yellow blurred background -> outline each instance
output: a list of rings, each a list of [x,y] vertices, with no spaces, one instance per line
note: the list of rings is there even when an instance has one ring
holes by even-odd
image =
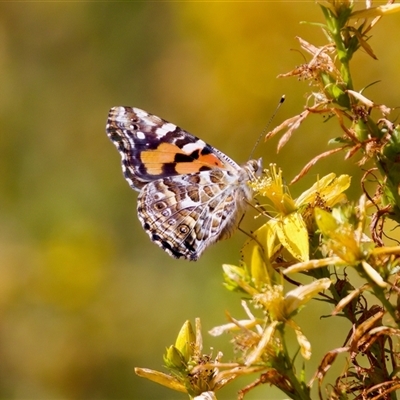
[[[221,263],[237,264],[245,237],[238,232],[232,240],[213,245],[196,264],[174,260],[149,241],[136,216],[136,195],[122,177],[119,154],[104,132],[109,107],[120,105],[136,106],[175,123],[215,146],[240,163],[245,161],[283,93],[287,99],[271,127],[300,112],[313,88],[295,79],[275,79],[278,74],[287,72],[305,61],[294,36],[300,36],[318,46],[327,42],[319,28],[298,23],[302,21],[323,22],[319,8],[313,1],[269,2],[9,2],[0,4],[0,219],[0,399],[186,399],[185,395],[170,391],[133,375],[134,366],[162,369],[162,355],[166,346],[172,344],[185,319],[202,318],[205,352],[223,350],[227,362],[234,356],[227,336],[215,340],[205,333],[212,327],[226,322],[225,310],[243,318],[239,296],[223,289]],[[375,62],[363,51],[358,52],[354,61],[354,80],[357,90],[379,79],[365,94],[378,103],[398,106],[400,52],[398,42],[400,14],[386,17],[373,32],[370,43],[379,59]],[[327,149],[326,142],[341,133],[335,120],[324,123],[322,117],[316,116],[302,126],[280,154],[276,154],[277,139],[259,145],[255,157],[263,156],[265,166],[276,161],[289,182],[312,157]],[[354,174],[353,186],[348,197],[358,198],[360,170],[354,165],[358,157],[345,161],[341,153],[316,165],[302,181],[290,188],[294,198],[325,172]],[[305,311],[303,329],[314,345],[313,368],[320,362],[322,352],[341,345],[340,341],[328,343],[320,337],[329,337],[330,320],[319,321],[316,316],[331,310],[317,304],[315,314]],[[284,394],[261,386],[245,399],[282,399]],[[237,390],[255,378],[247,377],[221,391],[220,400],[234,398]],[[250,219],[248,226],[258,224]],[[307,370],[309,379],[314,370]]]

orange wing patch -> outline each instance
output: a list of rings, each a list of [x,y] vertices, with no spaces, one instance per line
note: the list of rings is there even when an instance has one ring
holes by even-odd
[[[200,154],[199,158],[195,161],[207,166],[214,167],[224,168],[224,165],[219,158],[214,155],[215,154],[209,153],[211,154],[202,155]]]
[[[189,154],[174,144],[165,142],[159,145],[156,149],[143,151],[141,152],[140,157],[141,162],[145,165],[147,173],[154,175],[161,175],[165,164],[174,164],[176,173],[179,174],[188,174],[198,172],[200,171],[202,167],[215,168],[225,168],[225,166],[219,158],[215,154],[208,152],[203,153],[204,148],[200,146]]]
[[[170,163],[175,161],[175,157],[177,153],[185,154],[179,147],[173,144],[164,142],[160,144],[156,149],[152,150],[146,150],[141,152],[140,157],[141,161],[146,165],[148,164],[161,163]]]

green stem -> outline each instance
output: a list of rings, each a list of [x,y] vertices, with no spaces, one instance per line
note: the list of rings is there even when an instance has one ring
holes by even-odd
[[[342,35],[342,31],[345,26],[352,11],[351,7],[338,8],[336,11],[338,13],[337,17],[329,8],[324,7],[321,5],[322,10],[324,14],[326,21],[328,30],[336,46],[336,49],[341,66],[340,70],[341,72],[342,78],[348,89],[353,89],[353,84],[351,75],[350,71],[349,62],[351,57],[351,53],[347,47],[344,39]]]
[[[353,84],[351,75],[350,71],[349,62],[347,58],[347,57],[344,59],[340,59],[339,57],[341,64],[341,74],[344,82],[349,90],[353,90]]]
[[[281,341],[283,349],[282,356],[283,356],[284,370],[285,377],[288,379],[292,387],[293,387],[294,393],[287,393],[285,390],[285,393],[295,400],[311,400],[309,393],[309,389],[305,385],[300,382],[294,373],[293,360],[289,356],[289,352],[286,344],[285,337],[285,324],[281,324],[278,329],[280,333]]]

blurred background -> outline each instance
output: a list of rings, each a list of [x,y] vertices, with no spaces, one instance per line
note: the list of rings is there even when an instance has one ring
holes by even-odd
[[[320,29],[299,21],[323,22],[321,13],[315,2],[83,2],[1,3],[0,8],[0,221],[0,399],[186,399],[186,395],[173,392],[134,375],[134,366],[162,370],[162,353],[174,340],[185,319],[202,318],[205,352],[223,350],[227,363],[234,355],[226,337],[215,339],[206,334],[210,328],[226,322],[225,310],[238,318],[244,317],[239,296],[223,289],[221,263],[238,264],[240,248],[246,238],[239,232],[231,240],[213,245],[196,264],[173,259],[149,241],[136,216],[136,195],[122,177],[119,154],[104,132],[109,108],[118,105],[136,106],[171,121],[207,141],[240,163],[246,161],[259,134],[263,130],[282,94],[287,98],[271,127],[300,112],[313,88],[293,78],[275,79],[278,74],[288,72],[305,61],[294,36],[299,36],[317,45],[327,43]],[[357,53],[353,66],[356,90],[380,79],[365,94],[376,102],[398,107],[400,49],[394,37],[400,26],[400,15],[394,14],[379,23],[370,42],[379,60],[372,60],[363,50]],[[327,149],[326,141],[341,134],[335,120],[324,123],[322,117],[315,116],[304,123],[280,154],[276,154],[277,138],[259,146],[254,156],[263,157],[265,166],[276,161],[289,182],[312,157]],[[299,323],[315,346],[311,365],[317,366],[323,352],[342,344],[331,339],[332,324],[340,330],[340,321],[330,319],[318,320],[318,315],[332,310],[315,302],[300,315]],[[354,165],[358,158],[344,161],[341,153],[316,165],[304,179],[290,189],[294,198],[327,172],[354,174],[353,187],[348,193],[351,199],[358,199],[360,170]],[[283,399],[284,395],[267,387],[259,387],[245,399]],[[233,399],[237,390],[256,378],[245,377],[220,392],[219,399]],[[258,222],[248,218],[245,226],[256,227]],[[308,379],[315,372],[307,369]]]

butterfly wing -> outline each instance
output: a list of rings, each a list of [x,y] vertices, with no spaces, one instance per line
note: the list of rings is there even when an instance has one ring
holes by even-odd
[[[108,136],[117,148],[122,158],[122,167],[125,178],[133,189],[139,190],[148,183],[160,179],[172,176],[188,174],[203,171],[208,171],[215,168],[237,171],[239,167],[234,161],[208,144],[173,124],[137,108],[125,107],[113,107],[109,113],[106,130]]]
[[[226,155],[175,125],[137,108],[125,107],[114,107],[110,111],[106,130],[107,134],[118,150],[122,159],[122,167],[125,178],[133,189],[140,191],[138,199],[138,217],[143,227],[153,241],[173,257],[197,260],[205,249],[216,241],[230,237],[236,228],[248,202],[252,199],[252,190],[247,184],[261,166],[260,161],[249,161],[244,167],[240,167]]]
[[[164,178],[147,184],[142,190],[138,198],[138,215],[143,227],[153,241],[175,258],[183,258],[193,261],[197,260],[205,249],[214,242],[230,237],[244,211],[246,205],[245,201],[249,196],[245,188],[237,185],[237,175],[233,176],[222,170],[214,170]]]

